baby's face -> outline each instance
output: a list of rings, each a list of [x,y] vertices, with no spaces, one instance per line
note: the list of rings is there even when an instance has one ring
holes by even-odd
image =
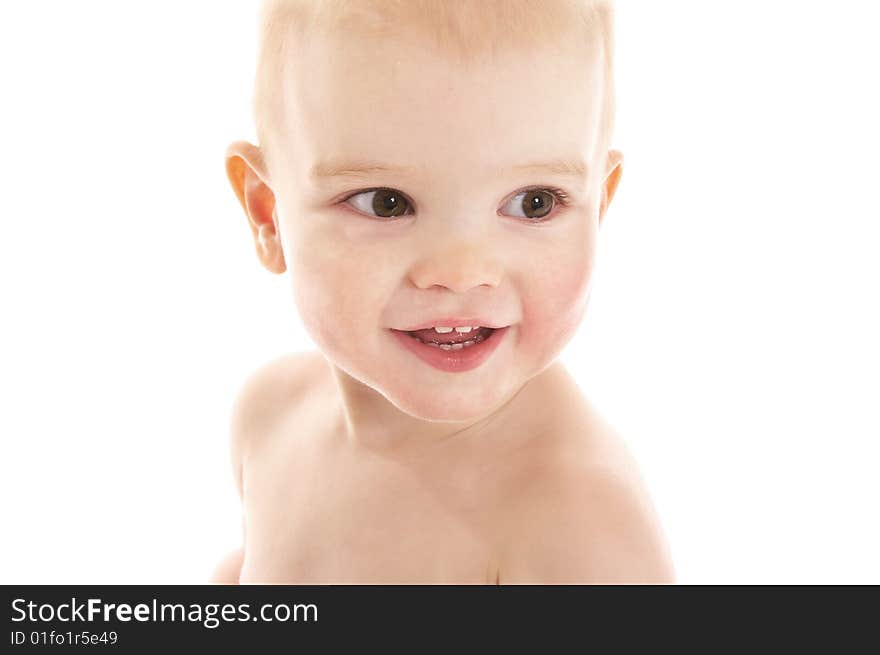
[[[277,142],[280,157],[270,175],[278,228],[297,306],[307,331],[328,359],[342,370],[375,389],[404,412],[428,420],[457,421],[482,416],[509,400],[529,379],[549,366],[577,329],[588,301],[604,190],[609,201],[619,176],[618,153],[597,152],[602,65],[593,54],[525,51],[466,69],[405,35],[391,42],[361,42],[351,37],[319,38],[301,61],[288,69],[284,95],[287,129]],[[498,347],[480,367],[464,372],[447,372],[430,366],[401,345],[393,332],[444,317],[483,316],[490,325],[510,326]],[[586,175],[525,167],[534,163],[576,161],[586,166]],[[312,174],[353,167],[366,162],[393,168],[331,176]]]

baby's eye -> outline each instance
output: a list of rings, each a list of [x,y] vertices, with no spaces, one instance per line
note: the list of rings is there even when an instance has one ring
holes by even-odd
[[[364,213],[381,218],[393,218],[406,214],[406,208],[411,206],[409,201],[401,192],[387,188],[380,188],[356,193],[346,198],[343,202],[350,203]],[[556,202],[565,207],[568,203],[568,196],[563,190],[555,188],[534,188],[525,190],[514,196],[507,204],[515,206],[513,216],[527,218],[534,222],[541,222],[552,210]]]
[[[512,198],[508,204],[522,211],[514,216],[532,219],[535,222],[539,222],[552,211],[553,207],[557,202],[564,207],[568,204],[568,196],[563,190],[554,188],[532,188],[519,193]]]
[[[372,211],[377,217],[386,218],[398,217],[404,213],[403,208],[409,205],[408,200],[398,191],[382,188],[358,193],[348,197],[344,202],[354,201],[353,203],[356,208],[368,214]]]

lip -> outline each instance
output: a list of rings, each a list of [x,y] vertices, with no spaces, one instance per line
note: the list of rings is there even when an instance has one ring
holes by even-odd
[[[445,350],[427,345],[410,336],[404,331],[391,329],[394,338],[407,350],[413,353],[423,361],[437,369],[448,372],[464,372],[472,370],[483,364],[500,345],[504,339],[510,327],[506,326],[494,330],[486,339],[472,346],[458,350]],[[451,325],[439,323],[437,325]]]
[[[463,317],[450,318],[443,318],[433,319],[430,321],[424,322],[413,327],[403,328],[402,331],[407,332],[431,328],[436,326],[449,327],[455,327],[476,326],[496,329],[500,329],[507,326],[500,325],[488,319],[475,317]]]

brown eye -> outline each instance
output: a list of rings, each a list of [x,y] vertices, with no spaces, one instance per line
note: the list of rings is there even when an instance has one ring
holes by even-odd
[[[404,214],[409,204],[405,197],[399,192],[392,189],[378,189],[355,194],[346,199],[346,203],[350,201],[358,209],[369,215],[373,215],[383,218],[393,218]]]
[[[546,190],[538,189],[533,189],[517,195],[513,200],[522,197],[520,208],[523,213],[521,215],[527,218],[538,219],[542,218],[550,213],[554,205],[554,195]]]
[[[554,187],[532,187],[518,192],[506,203],[513,213],[505,214],[530,220],[524,222],[542,223],[553,219],[547,217],[556,205],[567,208],[571,202],[569,194],[562,189]],[[553,215],[559,215],[558,211]]]

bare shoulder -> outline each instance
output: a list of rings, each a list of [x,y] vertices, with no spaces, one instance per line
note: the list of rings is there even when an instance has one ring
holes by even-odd
[[[269,361],[261,365],[247,377],[235,396],[230,413],[230,451],[238,492],[242,494],[242,476],[241,469],[244,459],[259,437],[268,434],[273,426],[286,415],[295,410],[302,400],[303,392],[320,372],[320,354],[315,352],[294,352]]]
[[[502,551],[499,557],[499,582],[503,584],[673,584],[675,575],[670,551],[656,511],[634,461],[623,440],[589,403],[584,402],[583,410],[562,417],[542,439],[542,445],[530,454],[528,465],[521,468],[518,492],[507,510]]]
[[[294,352],[269,361],[261,365],[247,377],[236,396],[233,406],[233,418],[255,421],[271,420],[275,414],[289,406],[317,373],[319,354],[312,352]]]

